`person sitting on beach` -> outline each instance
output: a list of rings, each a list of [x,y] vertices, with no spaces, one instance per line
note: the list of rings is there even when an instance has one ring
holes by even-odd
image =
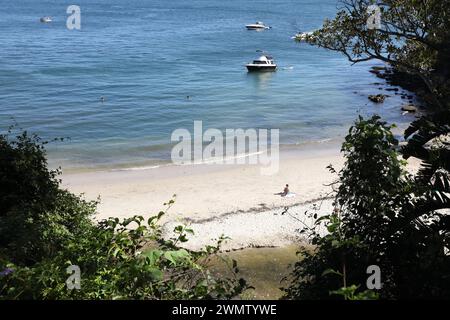
[[[289,187],[289,186],[287,183],[283,191],[283,192],[274,193],[276,194],[274,195],[280,195],[278,196],[289,198],[294,197],[297,195],[294,193],[290,192]]]
[[[288,195],[290,191],[289,190],[289,186],[287,183],[282,194],[280,195],[282,196],[286,196]]]

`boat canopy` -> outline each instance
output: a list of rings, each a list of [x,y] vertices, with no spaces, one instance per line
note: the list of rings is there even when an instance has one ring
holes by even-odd
[[[264,61],[273,60],[273,57],[265,55],[260,56],[257,60],[254,61]]]

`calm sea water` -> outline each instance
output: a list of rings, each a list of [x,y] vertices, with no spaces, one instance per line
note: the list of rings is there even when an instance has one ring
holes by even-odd
[[[342,55],[293,41],[291,37],[299,30],[308,31],[319,28],[325,18],[332,18],[336,12],[336,0],[263,0],[255,1],[233,0],[151,0],[147,1],[127,0],[75,1],[81,7],[82,23],[80,32],[66,29],[66,2],[53,0],[25,0],[11,1],[1,0],[0,23],[0,130],[4,131],[14,120],[23,128],[39,134],[45,138],[70,137],[66,142],[50,144],[49,153],[52,164],[70,168],[105,166],[141,165],[168,159],[170,152],[170,135],[175,128],[193,128],[193,120],[202,120],[205,128],[279,128],[281,143],[285,145],[301,145],[342,138],[358,113],[380,113],[386,120],[402,124],[412,119],[400,116],[400,99],[394,96],[378,107],[368,102],[367,94],[379,93],[378,79],[368,72],[370,64],[352,66]],[[256,57],[258,49],[267,51],[275,57],[280,69],[276,73],[248,74],[243,65]],[[246,31],[244,25],[258,20],[270,25],[274,28],[263,32]],[[38,18],[49,15],[55,20],[49,24],[41,24]],[[103,103],[99,100],[102,95],[107,100]]]

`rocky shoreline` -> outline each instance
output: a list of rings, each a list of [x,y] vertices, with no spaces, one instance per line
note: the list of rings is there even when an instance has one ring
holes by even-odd
[[[391,94],[398,95],[405,103],[400,106],[400,109],[405,113],[415,113],[419,111],[424,112],[426,111],[426,106],[429,99],[427,92],[427,89],[422,80],[417,76],[398,70],[391,66],[373,66],[369,72],[373,74],[378,78],[382,79],[391,87],[387,88],[378,87],[378,89],[388,91],[390,94],[376,94],[367,96],[369,100],[375,103],[383,103],[385,99],[391,96]],[[373,85],[382,85],[382,83],[377,82]]]

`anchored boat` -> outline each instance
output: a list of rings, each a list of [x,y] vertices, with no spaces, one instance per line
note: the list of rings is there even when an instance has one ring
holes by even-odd
[[[249,30],[263,30],[270,29],[270,27],[265,25],[263,22],[262,22],[259,21],[254,24],[250,24],[246,25],[246,28]]]
[[[268,55],[262,54],[258,59],[254,60],[253,61],[252,63],[248,63],[246,66],[249,72],[258,71],[275,71],[277,67],[276,63],[274,61],[273,57]]]
[[[52,18],[49,16],[44,16],[46,17],[41,17],[40,20],[40,22],[44,23],[48,23],[52,22]]]
[[[312,31],[310,32],[301,32],[297,33],[294,37],[291,37],[297,41],[305,41],[309,38],[311,38],[313,37],[313,33]]]

